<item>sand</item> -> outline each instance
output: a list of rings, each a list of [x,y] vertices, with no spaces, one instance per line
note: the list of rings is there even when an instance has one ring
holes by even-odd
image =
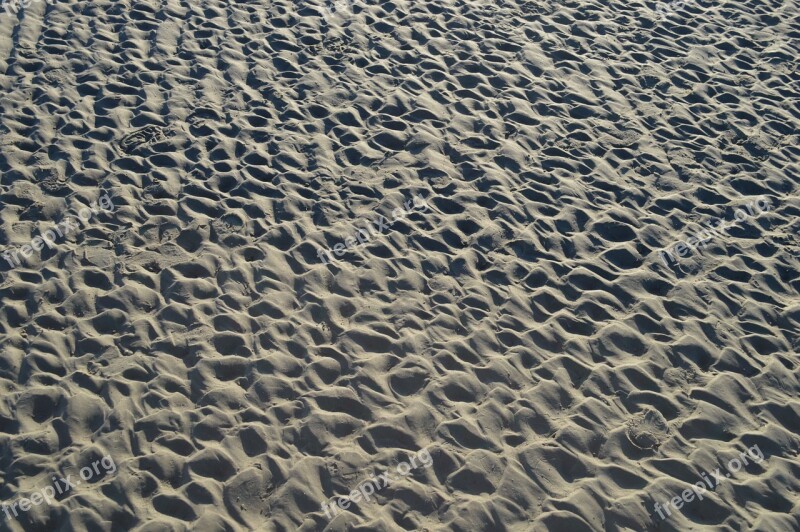
[[[321,1],[58,1],[0,14],[0,252],[18,252],[19,265],[0,258],[0,500],[6,507],[108,455],[117,466],[46,502],[0,520],[1,530],[515,531],[800,530],[800,357],[800,292],[798,4],[794,1],[694,1],[667,12],[652,2],[444,1],[354,3],[326,11]],[[655,508],[756,444],[764,456],[662,520]],[[350,492],[428,450],[432,460],[329,519],[320,505]],[[714,220],[734,220],[736,211],[761,198],[769,206],[671,263],[658,256]],[[70,218],[78,227],[45,246],[36,237]],[[430,209],[398,210],[418,196]],[[91,209],[107,194],[114,210]],[[383,215],[391,225],[369,229]]]

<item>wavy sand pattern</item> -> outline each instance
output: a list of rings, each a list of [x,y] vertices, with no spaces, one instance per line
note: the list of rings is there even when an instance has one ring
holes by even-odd
[[[9,519],[0,512],[2,530],[390,531],[800,530],[800,284],[799,11],[797,1],[691,1],[661,21],[653,1],[365,1],[326,15],[321,2],[202,0],[35,1],[17,14],[0,16],[0,251],[30,245],[37,235],[108,194],[116,205],[15,267],[0,259],[0,500],[8,505],[108,455],[117,468]],[[761,197],[771,207],[669,266],[657,254],[709,219],[732,219],[736,209]],[[653,508],[755,444],[765,456],[662,521]],[[352,236],[355,222],[392,211],[418,194],[431,210],[411,213],[365,244],[324,265],[317,254]],[[329,519],[320,507],[428,449],[432,460]]]

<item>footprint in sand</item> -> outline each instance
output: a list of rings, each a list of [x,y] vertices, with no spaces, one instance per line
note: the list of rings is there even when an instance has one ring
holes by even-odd
[[[651,408],[645,408],[643,411],[638,413],[627,422],[626,431],[626,435],[631,444],[640,449],[645,450],[656,449],[668,438],[670,433],[669,428],[665,419],[661,413]]]
[[[121,149],[128,154],[133,154],[143,148],[166,139],[164,128],[150,125],[140,129],[129,134],[121,139],[119,143]]]

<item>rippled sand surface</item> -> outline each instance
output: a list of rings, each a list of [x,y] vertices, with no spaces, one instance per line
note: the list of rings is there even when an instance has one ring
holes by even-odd
[[[7,506],[107,455],[117,468],[10,519],[0,511],[0,530],[269,531],[485,531],[800,530],[800,283],[799,12],[797,1],[693,1],[660,20],[655,2],[440,1],[354,3],[327,14],[322,3],[217,0],[111,1],[35,2],[16,15],[0,14],[0,250],[17,250],[108,194],[114,205],[18,264],[0,258],[0,501]],[[756,444],[765,455],[663,520],[654,508]],[[329,519],[320,507],[424,450],[433,460]],[[737,210],[761,198],[769,207],[709,240],[705,249],[666,262],[659,253],[713,220],[733,220]],[[356,233],[382,217],[391,222],[354,246]],[[395,220],[392,213],[417,197],[426,203]]]

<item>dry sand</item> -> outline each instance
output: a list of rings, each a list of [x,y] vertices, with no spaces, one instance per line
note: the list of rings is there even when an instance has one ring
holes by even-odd
[[[0,260],[0,500],[10,505],[108,455],[118,467],[0,523],[3,530],[383,531],[800,530],[800,357],[798,149],[800,12],[797,1],[691,1],[661,21],[654,2],[442,1],[360,3],[326,16],[321,3],[216,0],[112,1],[36,1],[14,16],[0,15],[0,251],[16,250],[108,194],[115,204],[15,266]],[[761,197],[771,205],[675,264],[664,265],[657,251],[683,240],[697,223],[733,218],[736,209]],[[654,508],[756,444],[764,456],[662,521]],[[427,449],[433,465],[419,467],[329,520],[320,507]],[[318,256],[418,195],[430,210],[410,213],[325,264]]]

